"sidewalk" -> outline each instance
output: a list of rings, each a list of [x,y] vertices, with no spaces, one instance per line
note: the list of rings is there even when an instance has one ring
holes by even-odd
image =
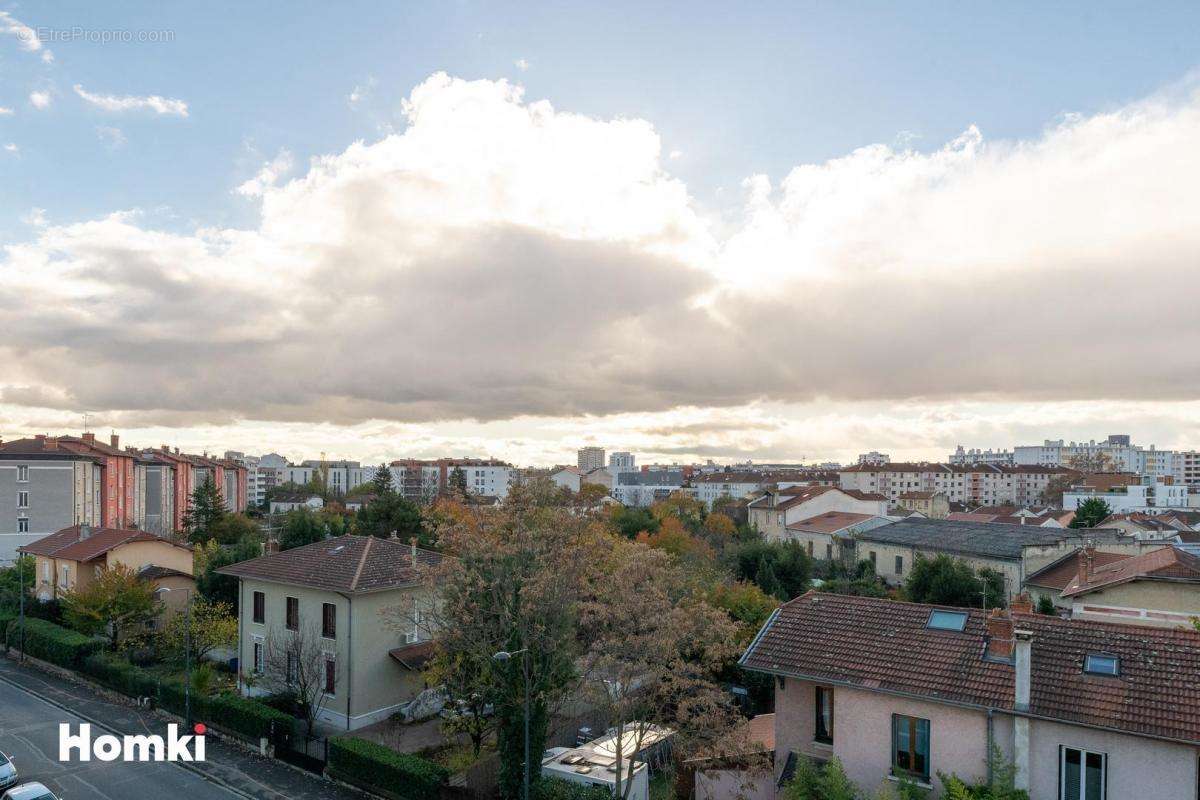
[[[363,795],[275,760],[256,755],[211,736],[206,741],[206,761],[183,765],[209,780],[246,797],[268,800],[362,800]],[[131,734],[164,733],[166,723],[163,717],[153,712],[108,701],[86,688],[0,656],[0,679],[9,683],[120,735]]]

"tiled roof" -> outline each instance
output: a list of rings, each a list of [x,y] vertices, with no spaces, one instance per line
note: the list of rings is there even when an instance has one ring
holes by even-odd
[[[441,562],[442,554],[418,548],[415,569],[410,544],[372,536],[345,535],[230,565],[217,571],[221,574],[348,593],[363,593],[410,585],[420,580],[421,567],[433,567]]]
[[[1200,558],[1183,552],[1173,547],[1164,547],[1140,555],[1115,561],[1102,565],[1094,565],[1091,575],[1085,579],[1078,572],[1062,592],[1064,597],[1084,594],[1104,588],[1141,579],[1165,579],[1200,583]],[[1094,558],[1100,553],[1092,553]]]
[[[29,554],[85,562],[100,557],[116,547],[129,542],[160,542],[166,545],[190,549],[184,545],[178,544],[146,532],[130,529],[121,529],[90,527],[85,537],[82,525],[76,525],[64,529],[23,546],[18,550]]]
[[[1015,674],[1012,663],[984,659],[986,623],[985,612],[975,609],[953,609],[968,614],[963,633],[927,629],[926,625],[933,606],[880,599],[810,592],[783,605],[768,621],[740,661],[749,669],[877,691],[922,696],[934,701],[1013,711]],[[1200,633],[1187,629],[1133,626],[1022,613],[1013,615],[1014,627],[1032,632],[1030,715],[1155,737],[1200,744]],[[1090,675],[1083,672],[1084,657],[1091,652],[1116,655],[1120,662],[1120,677]]]
[[[987,513],[954,511],[949,513],[946,518],[948,520],[962,522],[991,522],[996,519],[996,515]]]
[[[40,437],[15,440],[0,444],[0,458],[27,457],[47,459],[80,460],[100,461],[100,457],[84,454],[60,445],[57,438]]]
[[[389,650],[389,656],[411,671],[420,671],[427,662],[431,659],[435,652],[435,646],[432,640],[413,643]]]
[[[917,518],[908,518],[892,524],[878,527],[860,535],[863,540],[914,547],[934,552],[1015,560],[1020,559],[1023,546],[1056,543],[1071,535],[1061,529],[1032,526]]]
[[[880,501],[887,501],[888,498],[881,494],[877,493],[865,492],[854,489],[839,489],[845,494],[851,497],[859,500]]]
[[[875,518],[873,515],[847,512],[831,511],[787,525],[787,529],[806,532],[831,533],[842,530],[853,525]]]
[[[928,500],[933,498],[936,493],[931,491],[910,491],[899,494],[899,499],[912,500]]]
[[[1078,550],[1075,550],[1032,573],[1025,580],[1025,584],[1056,590],[1060,592],[1068,586],[1075,577],[1078,571]],[[1118,561],[1130,558],[1129,554],[1094,551],[1094,564],[1098,566],[1106,565]]]

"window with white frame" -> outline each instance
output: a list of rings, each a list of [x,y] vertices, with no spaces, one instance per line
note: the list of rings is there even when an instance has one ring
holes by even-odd
[[[17,465],[17,482],[27,482],[29,479],[29,469],[28,465]]]
[[[29,519],[22,517],[17,520],[17,533],[27,533],[29,530]]]
[[[264,642],[260,639],[256,639],[253,643],[253,658],[252,669],[254,674],[258,675],[263,673],[264,665]]]
[[[1106,800],[1107,755],[1076,748],[1060,746],[1060,787],[1059,800]]]
[[[23,509],[29,508],[29,491],[19,491],[17,494],[17,507]]]

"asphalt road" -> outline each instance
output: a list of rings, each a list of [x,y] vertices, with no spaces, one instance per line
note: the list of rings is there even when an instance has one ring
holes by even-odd
[[[82,720],[8,683],[0,681],[0,749],[12,758],[23,782],[33,780],[42,782],[64,800],[147,800],[195,798],[230,800],[239,796],[173,763],[105,762],[92,761],[63,763],[58,761],[58,724],[64,722],[71,723],[73,734]],[[106,732],[92,727],[93,738]],[[164,729],[145,732],[166,735]]]

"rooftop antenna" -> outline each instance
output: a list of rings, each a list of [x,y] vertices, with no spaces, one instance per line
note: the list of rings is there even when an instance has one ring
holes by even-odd
[[[91,417],[90,413],[84,412],[82,415],[84,432],[90,432],[90,421]]]

